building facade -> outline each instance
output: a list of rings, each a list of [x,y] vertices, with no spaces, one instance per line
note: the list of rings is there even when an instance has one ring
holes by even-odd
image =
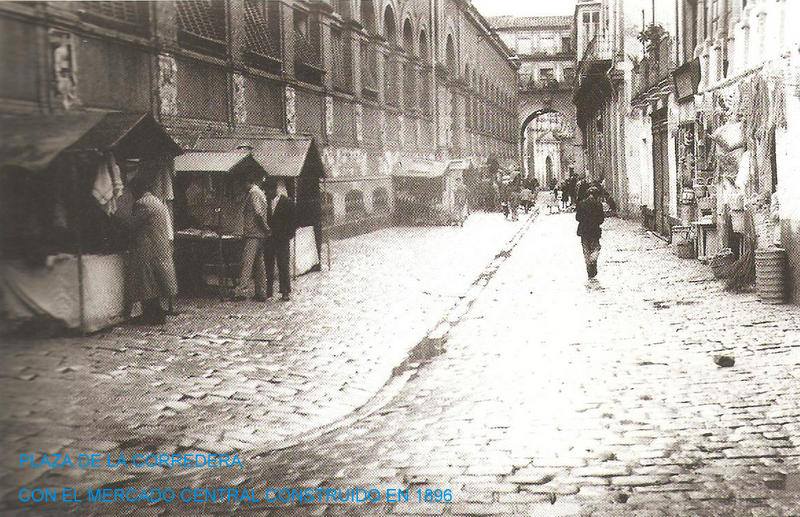
[[[586,176],[602,182],[622,213],[630,215],[631,209],[628,203],[628,181],[624,155],[623,119],[629,99],[629,91],[625,88],[630,81],[630,65],[626,57],[623,0],[579,0],[576,4],[574,15],[574,26],[578,64],[574,95],[577,122],[581,135],[585,166],[583,172]]]
[[[523,142],[523,164],[527,175],[536,177],[542,185],[548,185],[568,174],[570,170],[582,169],[580,153],[576,152],[580,147],[575,124],[574,110],[571,102],[572,86],[575,79],[576,59],[576,50],[573,32],[573,18],[568,16],[518,17],[510,16],[491,17],[490,23],[507,46],[515,50],[519,63],[520,85],[519,120]]]
[[[453,0],[344,0],[328,1],[276,0],[171,0],[154,2],[5,2],[0,5],[0,38],[4,39],[0,67],[0,111],[10,113],[55,113],[78,110],[151,112],[187,150],[205,136],[231,135],[309,134],[319,143],[328,172],[322,200],[324,219],[330,228],[368,228],[387,220],[392,208],[391,173],[408,160],[470,158],[477,162],[517,156],[516,110],[517,72],[509,51],[470,3]]]
[[[596,178],[602,178],[624,215],[642,218],[643,225],[669,240],[686,229],[695,238],[697,257],[713,262],[724,250],[743,265],[730,283],[753,281],[740,271],[752,271],[755,252],[785,248],[787,260],[786,292],[791,301],[800,300],[800,189],[795,141],[800,133],[800,36],[788,28],[787,21],[800,16],[800,3],[783,0],[675,0],[655,3],[642,0],[585,0],[577,3],[575,18],[579,63],[575,99],[579,125],[583,133],[589,172]]]

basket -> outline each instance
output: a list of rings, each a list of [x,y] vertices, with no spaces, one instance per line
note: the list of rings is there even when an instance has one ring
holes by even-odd
[[[756,286],[759,297],[763,303],[772,304],[781,304],[785,302],[786,296],[786,279],[787,259],[786,252],[783,248],[756,249],[755,259],[756,271]]]
[[[728,277],[730,273],[729,270],[730,266],[736,261],[732,251],[728,248],[722,250],[709,261],[714,277],[720,279]]]
[[[673,245],[673,251],[676,256],[680,258],[687,259],[694,258],[694,247],[692,242],[688,241],[680,242]]]
[[[716,196],[711,195],[697,199],[697,203],[698,209],[702,212],[713,212],[716,207]]]

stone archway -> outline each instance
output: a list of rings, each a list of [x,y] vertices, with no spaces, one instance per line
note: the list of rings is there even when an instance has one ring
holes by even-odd
[[[574,138],[573,142],[575,162],[575,170],[583,170],[582,139],[576,116],[576,107],[572,100],[572,90],[562,87],[551,89],[544,88],[520,91],[518,114],[519,118],[520,154],[520,162],[524,164],[526,172],[528,172],[528,162],[526,158],[527,148],[527,130],[532,121],[541,116],[550,113],[559,113],[570,123]]]

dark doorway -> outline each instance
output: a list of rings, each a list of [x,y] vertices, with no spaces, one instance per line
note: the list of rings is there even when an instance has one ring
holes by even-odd
[[[655,230],[663,235],[669,235],[670,231],[669,214],[669,190],[668,134],[666,108],[654,113],[652,117],[652,143],[654,198],[654,220]]]

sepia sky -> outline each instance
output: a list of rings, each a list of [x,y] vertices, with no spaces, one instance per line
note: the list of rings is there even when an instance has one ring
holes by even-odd
[[[472,0],[473,5],[477,8],[482,15],[487,16],[511,15],[522,16],[540,16],[563,15],[572,15],[574,11],[575,0]]]

